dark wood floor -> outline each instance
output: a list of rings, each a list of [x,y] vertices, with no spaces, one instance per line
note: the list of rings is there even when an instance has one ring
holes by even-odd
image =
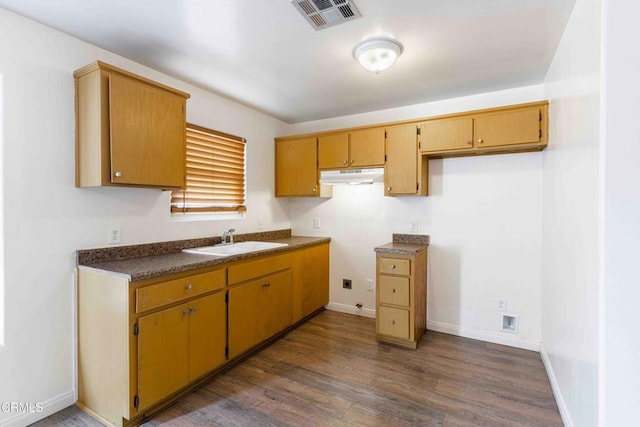
[[[325,311],[275,343],[188,395],[147,422],[144,426],[193,426],[212,425],[235,426],[320,426],[324,425],[407,426],[563,426],[539,353],[428,331],[415,351],[393,347],[375,342],[374,320],[330,311]],[[34,425],[41,426],[62,425],[77,426],[100,425],[73,406]]]

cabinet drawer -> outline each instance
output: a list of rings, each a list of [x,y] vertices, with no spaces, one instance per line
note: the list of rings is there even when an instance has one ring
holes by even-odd
[[[380,306],[377,313],[378,319],[378,333],[404,339],[409,339],[409,311],[407,310]]]
[[[380,303],[385,304],[389,304],[405,306],[409,306],[410,298],[409,294],[410,286],[408,277],[402,277],[379,275],[379,295]]]
[[[410,275],[410,260],[407,259],[389,258],[380,257],[378,260],[379,262],[379,269],[380,273],[406,275]]]
[[[231,266],[228,269],[228,284],[230,285],[242,282],[287,269],[291,267],[291,254],[283,254],[285,255],[272,256]]]
[[[201,294],[214,290],[223,288],[225,285],[225,269],[222,269],[214,271],[173,280],[143,287],[136,290],[136,313],[138,313],[180,301]]]

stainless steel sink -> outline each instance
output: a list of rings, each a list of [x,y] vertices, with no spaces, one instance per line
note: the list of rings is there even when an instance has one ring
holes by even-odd
[[[251,252],[259,251],[288,246],[288,244],[284,243],[253,241],[247,241],[231,244],[225,244],[195,248],[183,249],[183,252],[206,255],[221,256],[228,256]]]

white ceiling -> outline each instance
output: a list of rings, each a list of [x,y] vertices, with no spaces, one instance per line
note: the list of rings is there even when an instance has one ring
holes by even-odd
[[[115,53],[250,106],[290,123],[340,116],[540,83],[544,78],[575,1],[567,0],[353,0],[363,17],[316,32],[287,0],[0,0],[0,6],[28,17]],[[360,40],[376,35],[392,36],[404,45],[404,52],[392,68],[377,75],[364,70],[351,56],[352,49]]]

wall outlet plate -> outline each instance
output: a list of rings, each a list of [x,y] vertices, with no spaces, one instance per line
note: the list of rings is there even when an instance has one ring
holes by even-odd
[[[113,227],[109,229],[109,230],[107,238],[107,243],[110,244],[117,244],[121,242],[121,229],[118,227]]]
[[[418,231],[418,220],[415,220],[411,222],[410,228],[410,232],[413,233],[417,233]]]
[[[346,289],[352,289],[352,281],[349,279],[343,279],[343,288]]]
[[[321,227],[321,221],[319,217],[315,217],[314,219],[313,217],[313,228],[316,229],[320,229]]]
[[[367,279],[367,291],[373,292],[374,290],[374,280],[372,279]]]
[[[496,310],[498,311],[502,311],[502,312],[506,311],[507,303],[506,299],[502,298],[498,298],[497,300],[496,298]]]

